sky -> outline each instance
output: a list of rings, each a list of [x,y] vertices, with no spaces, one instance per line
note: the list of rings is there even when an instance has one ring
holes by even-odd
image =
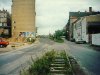
[[[54,30],[63,29],[65,25],[66,25],[69,18],[68,15],[69,17],[69,12],[80,11],[88,11],[89,7],[92,7],[93,9],[93,11],[100,11],[100,0],[36,0],[36,26],[38,29],[38,34],[43,35],[48,35],[49,33],[53,33],[56,31]],[[7,9],[10,13],[11,11],[11,0],[0,0],[0,9],[6,8],[4,9]]]

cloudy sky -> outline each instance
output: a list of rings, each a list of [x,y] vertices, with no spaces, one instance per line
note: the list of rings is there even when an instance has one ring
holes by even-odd
[[[100,0],[36,0],[36,25],[38,28],[38,33],[41,34],[48,34],[49,32],[52,33],[56,30],[61,29],[65,26],[68,20],[69,12],[70,11],[88,11],[88,8],[91,6],[93,9],[93,11],[100,11]],[[9,10],[10,13],[11,11],[11,0],[0,0],[0,9],[6,8],[5,9]]]

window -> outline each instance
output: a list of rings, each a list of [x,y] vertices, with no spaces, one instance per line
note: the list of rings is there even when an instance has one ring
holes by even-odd
[[[3,26],[7,26],[7,22],[6,24],[5,22]]]
[[[2,26],[2,23],[0,23],[0,26]]]
[[[7,35],[9,34],[9,30],[8,29],[4,29],[4,34]]]
[[[88,22],[88,24],[87,33],[92,34],[100,33],[100,22]]]

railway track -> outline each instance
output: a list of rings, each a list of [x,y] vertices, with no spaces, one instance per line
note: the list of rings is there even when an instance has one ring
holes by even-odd
[[[50,67],[50,75],[73,75],[73,74],[70,62],[68,57],[66,55],[66,57],[59,54],[57,54],[53,62]]]

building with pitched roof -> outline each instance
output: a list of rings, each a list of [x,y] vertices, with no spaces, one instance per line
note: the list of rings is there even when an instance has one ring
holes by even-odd
[[[89,12],[84,11],[86,12],[79,12],[81,11],[75,12],[69,12],[69,18],[68,22],[66,26],[67,34],[65,34],[69,37],[66,39],[73,41],[74,41],[73,36],[73,23],[78,19],[81,17],[92,15],[100,14],[100,12],[94,12],[92,11],[92,7],[89,7]]]

